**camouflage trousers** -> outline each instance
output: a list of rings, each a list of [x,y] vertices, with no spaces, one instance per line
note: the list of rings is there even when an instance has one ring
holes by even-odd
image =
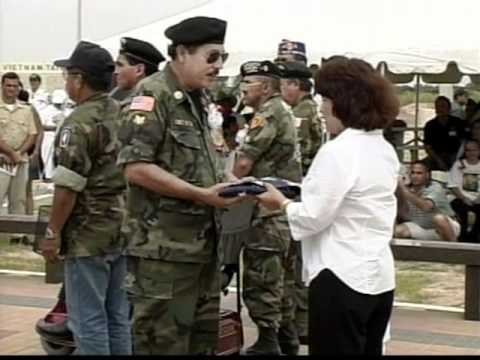
[[[159,260],[134,257],[129,257],[129,263],[126,284],[129,299],[133,307],[133,351],[135,355],[173,355],[196,354],[214,354],[218,340],[220,291],[219,268],[216,258],[209,264],[189,263],[178,263]]]
[[[279,328],[282,319],[293,319],[294,311],[293,295],[294,291],[294,282],[295,258],[289,257],[290,235],[287,219],[283,216],[275,216],[261,221],[258,225],[253,227],[251,235],[246,244],[243,253],[243,298],[252,320],[258,327]]]
[[[305,337],[308,336],[308,289],[302,280],[302,270],[303,264],[301,247],[301,243],[298,241],[292,241],[294,245],[295,250],[296,262],[295,267],[296,267],[294,283],[295,288],[294,293],[294,304],[295,322],[299,336]]]

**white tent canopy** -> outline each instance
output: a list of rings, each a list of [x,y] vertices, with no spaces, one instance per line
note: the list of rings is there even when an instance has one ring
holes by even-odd
[[[222,75],[236,75],[242,63],[248,60],[274,58],[279,41],[284,38],[305,42],[310,63],[320,63],[321,58],[336,54],[342,54],[364,58],[376,66],[381,61],[387,61],[390,70],[394,72],[441,72],[446,68],[448,61],[457,61],[462,72],[475,73],[480,71],[480,53],[477,49],[477,19],[480,12],[480,0],[369,0],[182,0],[55,0],[0,0],[0,63],[44,63],[69,54],[77,42],[79,30],[82,38],[100,43],[116,55],[121,36],[132,36],[150,41],[165,53],[168,42],[164,36],[164,29],[186,17],[200,15],[218,17],[228,21],[226,48],[231,55]]]
[[[338,54],[361,57],[375,65],[382,61],[388,61],[391,71],[402,72],[422,70],[426,72],[441,72],[446,68],[448,61],[456,61],[462,71],[469,73],[480,72],[480,53],[477,49],[477,18],[480,13],[480,0],[462,0],[460,4],[451,0],[364,0],[360,1],[342,0],[211,0],[203,5],[141,28],[125,33],[130,36],[141,38],[153,43],[165,52],[168,42],[163,35],[165,28],[187,17],[200,15],[218,17],[228,21],[226,48],[230,56],[222,75],[236,75],[241,64],[248,60],[274,58],[278,44],[282,38],[305,42],[310,63],[319,63],[322,57]],[[114,53],[118,50],[120,36],[115,36],[100,42]]]

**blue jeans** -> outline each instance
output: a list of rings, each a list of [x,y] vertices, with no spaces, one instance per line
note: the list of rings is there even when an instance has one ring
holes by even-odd
[[[70,258],[65,261],[65,277],[67,308],[69,316],[69,325],[74,335],[76,346],[75,354],[82,355],[130,355],[132,351],[131,326],[129,318],[129,304],[123,285],[126,274],[126,258],[121,255],[110,255]]]

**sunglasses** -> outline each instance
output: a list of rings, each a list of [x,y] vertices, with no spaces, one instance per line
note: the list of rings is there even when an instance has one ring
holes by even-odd
[[[207,55],[206,60],[207,64],[213,64],[215,63],[221,58],[222,63],[225,63],[227,61],[229,54],[225,52],[215,51],[213,51]]]

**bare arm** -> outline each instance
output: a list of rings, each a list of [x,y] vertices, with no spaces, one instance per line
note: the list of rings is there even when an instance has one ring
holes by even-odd
[[[27,153],[30,148],[35,145],[35,140],[36,142],[37,135],[28,135],[28,136],[22,145],[19,149],[18,152],[21,154]]]
[[[9,157],[12,162],[16,164],[17,163],[21,162],[22,159],[19,153],[17,152],[7,144],[1,139],[0,140],[0,153],[3,153]]]
[[[408,202],[401,189],[401,185],[399,184],[396,189],[395,194],[397,198],[397,217],[400,219],[404,220],[407,218],[408,210]]]
[[[55,186],[52,211],[47,229],[51,231],[51,234],[49,234],[40,243],[40,247],[42,254],[48,262],[56,262],[59,258],[59,250],[61,246],[61,232],[66,222],[70,216],[75,205],[77,197],[77,193],[64,187]]]
[[[64,225],[70,216],[76,202],[77,197],[77,193],[73,191],[66,188],[62,187],[55,186],[52,210],[48,227],[55,233],[60,233],[62,230]]]
[[[425,211],[431,210],[434,208],[434,204],[432,200],[423,198],[417,195],[408,189],[407,190],[406,186],[401,183],[399,187],[402,194],[400,195],[402,196],[409,202],[413,204],[417,207],[422,210],[427,210]]]

